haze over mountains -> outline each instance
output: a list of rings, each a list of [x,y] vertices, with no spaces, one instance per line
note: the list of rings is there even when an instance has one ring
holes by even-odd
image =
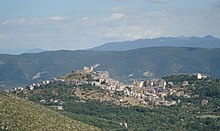
[[[211,35],[206,35],[208,36],[200,37],[195,36],[189,37],[182,36],[178,37],[162,37],[150,39],[140,39],[132,41],[115,42],[107,43],[101,45],[90,49],[88,50],[105,51],[124,51],[141,48],[154,47],[170,46],[173,47],[192,47],[211,48],[220,48],[220,39],[215,37]],[[27,48],[1,48],[0,46],[0,54],[4,54],[19,55],[25,53],[38,53],[46,51],[45,49],[39,48],[31,48],[33,49]]]
[[[25,49],[27,48],[0,48],[0,54],[6,54],[19,55],[25,53],[39,53],[45,51],[46,51],[46,50],[39,48]]]
[[[91,49],[91,50],[104,51],[123,51],[140,48],[154,47],[163,46],[182,47],[192,47],[211,48],[220,48],[220,39],[212,36],[210,35],[208,35],[204,37],[195,37],[197,36],[187,37],[182,36],[180,37],[162,37],[151,39],[141,39],[133,41],[117,42],[107,43]]]

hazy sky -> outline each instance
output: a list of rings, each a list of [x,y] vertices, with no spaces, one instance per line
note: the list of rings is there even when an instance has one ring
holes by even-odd
[[[59,49],[68,49],[73,50],[90,48],[107,42],[118,41],[133,40],[143,38],[153,38],[163,36],[196,36],[213,35],[220,38],[220,0],[0,0],[0,48],[40,48],[52,50]]]

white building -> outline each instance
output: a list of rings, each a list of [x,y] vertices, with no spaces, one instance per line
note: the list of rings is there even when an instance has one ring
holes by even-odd
[[[198,75],[197,73],[197,79],[199,80],[207,78],[207,76],[206,75],[202,75],[200,72]]]

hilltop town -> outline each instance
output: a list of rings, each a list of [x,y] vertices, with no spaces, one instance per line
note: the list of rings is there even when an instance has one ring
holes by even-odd
[[[193,94],[186,89],[190,85],[189,81],[185,80],[182,82],[177,84],[172,81],[167,81],[164,79],[157,79],[142,81],[135,80],[132,84],[125,84],[113,79],[111,79],[107,71],[95,71],[94,69],[100,65],[98,64],[90,67],[84,67],[83,70],[75,70],[68,74],[66,74],[60,77],[55,78],[51,81],[47,80],[40,83],[36,83],[28,85],[25,87],[20,87],[8,90],[5,90],[5,92],[12,93],[18,93],[30,91],[40,89],[44,87],[49,84],[53,84],[55,85],[59,84],[72,85],[73,88],[71,93],[78,97],[83,101],[92,99],[102,101],[110,101],[116,104],[124,106],[142,106],[146,107],[161,106],[170,106],[179,104],[182,101],[178,100],[167,100],[166,97],[169,96],[175,96],[187,98],[194,98],[200,96],[197,94]],[[52,99],[48,100],[42,99],[39,101],[42,103],[46,103],[46,101],[57,103],[60,101],[62,104],[62,101],[57,99]],[[199,80],[205,79],[208,77],[199,73],[196,75],[196,79]],[[96,87],[94,90],[90,90],[89,92],[81,87],[89,86],[89,88]],[[59,110],[63,110],[63,106],[52,106]],[[95,91],[95,89],[99,89],[104,90],[101,92]],[[207,104],[208,102],[207,100],[203,100],[203,103]],[[25,97],[28,99],[28,96]]]

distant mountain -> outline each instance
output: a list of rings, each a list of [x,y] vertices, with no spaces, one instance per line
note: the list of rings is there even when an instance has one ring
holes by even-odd
[[[29,49],[23,48],[0,48],[0,54],[6,54],[17,55],[25,53],[39,53],[45,51],[45,50],[38,48]]]
[[[101,65],[96,69],[99,70],[108,71],[111,77],[122,81],[126,82],[130,81],[134,79],[141,79],[158,78],[169,75],[173,74],[190,73],[203,73],[208,74],[215,78],[220,78],[220,49],[189,48],[171,47],[152,47],[150,48],[145,48],[126,51],[68,51],[64,50],[56,51],[50,51],[39,53],[33,54],[11,55],[0,55],[0,85],[1,89],[10,85],[19,85],[31,83],[53,78],[70,72],[73,70],[81,69],[85,66],[96,65],[94,64],[100,63]]]
[[[0,124],[1,130],[67,130],[71,131],[76,130],[98,130],[98,128],[96,128],[72,119],[62,115],[45,107],[18,97],[16,96],[0,92],[0,101],[1,99],[0,106],[0,119],[1,123]]]
[[[151,39],[142,39],[133,41],[117,42],[108,43],[91,49],[91,50],[104,51],[123,51],[140,48],[154,47],[163,46],[182,47],[192,47],[211,48],[220,48],[220,39],[214,37],[210,35],[203,37],[194,37],[196,36],[190,37],[182,37],[184,36],[178,37],[163,37]]]
[[[40,48],[34,48],[29,50],[28,50],[25,52],[23,53],[39,53],[44,51],[46,51]]]

